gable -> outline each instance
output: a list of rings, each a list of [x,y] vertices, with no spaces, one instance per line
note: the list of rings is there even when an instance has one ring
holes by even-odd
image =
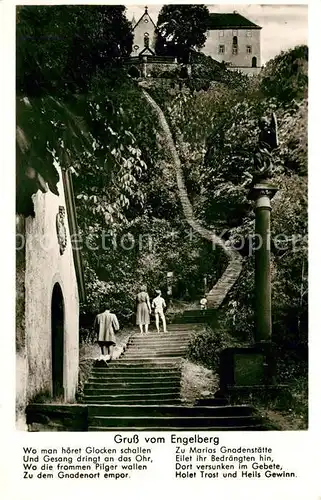
[[[148,13],[148,10],[149,9],[145,8],[145,12],[138,21],[133,28],[133,32],[134,31],[139,27],[141,28],[144,27],[145,31],[150,31],[148,30],[154,31],[156,30],[156,26],[154,22]]]
[[[150,56],[154,56],[155,54],[155,52],[149,47],[145,47],[139,54],[139,56],[144,56],[142,55]]]

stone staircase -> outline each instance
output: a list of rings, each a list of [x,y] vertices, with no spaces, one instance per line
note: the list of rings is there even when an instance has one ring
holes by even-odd
[[[212,309],[217,309],[221,306],[227,295],[234,285],[238,279],[242,271],[243,266],[243,262],[241,257],[235,253],[233,260],[232,259],[221,277],[207,295],[208,307]]]
[[[180,403],[181,358],[185,356],[192,330],[191,325],[181,325],[177,327],[169,326],[168,334],[151,332],[147,335],[135,334],[130,338],[125,353],[119,360],[107,364],[103,362],[96,362],[85,386],[83,402],[87,404],[118,404],[122,405],[167,404]]]
[[[130,430],[143,431],[221,431],[230,430],[239,431],[262,430],[262,426],[255,421],[251,406],[209,406],[191,407],[180,405],[160,405],[114,406],[92,406],[88,407],[88,431],[126,431]]]
[[[198,328],[189,322],[169,325],[168,334],[151,332],[147,335],[136,334],[131,337],[124,355],[118,360],[108,363],[96,361],[85,386],[82,404],[87,405],[88,431],[137,430],[155,431],[178,430],[262,430],[261,422],[256,418],[252,407],[239,405],[235,406],[228,405],[224,398],[216,398],[209,405],[187,406],[181,401],[181,371],[182,359],[186,354],[191,334]]]

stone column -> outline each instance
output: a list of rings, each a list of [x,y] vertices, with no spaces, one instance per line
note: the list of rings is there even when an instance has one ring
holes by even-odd
[[[147,56],[143,56],[143,77],[146,78],[147,76]]]
[[[272,328],[271,303],[271,282],[270,253],[271,249],[270,218],[271,206],[270,201],[277,191],[277,188],[268,184],[263,183],[253,186],[251,193],[251,198],[255,200],[255,232],[256,236],[255,255],[255,342],[260,343],[271,342]]]

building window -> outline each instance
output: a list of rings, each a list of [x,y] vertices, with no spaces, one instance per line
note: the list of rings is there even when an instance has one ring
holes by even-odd
[[[251,54],[252,52],[252,46],[248,45],[247,44],[246,49],[247,54]]]
[[[220,30],[219,33],[219,37],[224,37],[224,30]]]
[[[138,51],[139,47],[138,45],[135,45],[134,48],[135,51]]]
[[[257,67],[257,59],[258,58],[254,57],[252,59],[252,67],[255,68]]]
[[[233,36],[232,54],[233,55],[237,55],[238,53],[238,40],[237,36]]]
[[[144,20],[145,23],[148,23],[148,19],[146,17]]]
[[[252,31],[251,30],[247,30],[246,32],[246,36],[248,37],[252,37]]]
[[[149,48],[149,35],[150,34],[146,33],[144,35],[144,46],[145,48]]]
[[[218,49],[219,54],[224,54],[225,52],[225,45],[219,45],[219,51]]]
[[[234,36],[232,37],[237,37],[238,35],[238,31],[237,30],[233,30],[232,34]]]

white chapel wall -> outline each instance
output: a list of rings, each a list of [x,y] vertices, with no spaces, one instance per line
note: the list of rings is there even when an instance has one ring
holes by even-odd
[[[16,378],[17,390],[17,404],[20,408],[38,393],[52,393],[51,344],[51,304],[53,288],[56,282],[60,283],[64,299],[64,383],[65,401],[74,401],[78,380],[79,344],[79,302],[77,284],[68,224],[67,213],[64,220],[67,233],[67,247],[61,256],[56,231],[56,218],[60,205],[66,207],[64,192],[60,173],[60,180],[58,186],[60,195],[56,196],[50,192],[44,193],[39,191],[33,196],[35,209],[35,217],[28,217],[25,221],[26,242],[25,247],[25,309],[24,324],[25,346],[17,352]]]

